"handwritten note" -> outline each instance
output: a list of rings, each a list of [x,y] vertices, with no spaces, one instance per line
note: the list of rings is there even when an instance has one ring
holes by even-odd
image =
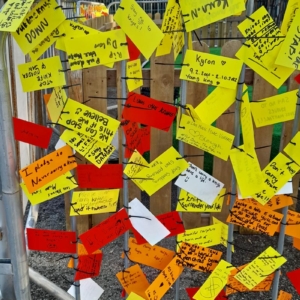
[[[81,279],[91,278],[95,277],[99,275],[102,258],[103,254],[101,253],[96,253],[98,254],[83,255],[78,257],[78,264],[74,279],[74,281],[83,280]]]
[[[216,2],[209,0],[204,0],[200,2],[196,0],[189,0],[187,1],[183,0],[178,1],[182,10],[182,14],[184,18],[186,29],[189,32],[196,29],[223,19],[230,16],[241,12],[245,10],[245,5],[244,0],[234,0],[220,1]]]
[[[292,298],[292,294],[286,292],[282,290],[281,290],[278,295],[278,296],[277,300],[291,300]]]
[[[79,243],[77,245],[77,255],[79,256],[88,255],[88,253],[83,244]],[[74,268],[74,259],[72,258],[71,257],[68,263],[68,268]],[[92,254],[98,254],[103,252],[101,250],[97,250]]]
[[[96,282],[89,278],[88,279],[80,280],[80,299],[83,300],[98,300],[101,295],[102,295],[104,291]],[[69,294],[75,298],[75,286],[73,285],[72,284],[68,291]]]
[[[227,189],[223,188],[214,200],[212,204],[210,205],[193,195],[182,189],[181,189],[178,201],[177,200],[177,205],[176,210],[182,212],[186,211],[191,212],[220,212],[222,209],[223,204],[224,200],[224,193],[225,195]]]
[[[122,0],[119,7],[114,16],[114,19],[126,34],[133,42],[144,56],[148,60],[160,43],[164,36],[162,32],[153,21],[139,5],[133,0]]]
[[[263,174],[263,187],[261,191],[252,195],[253,198],[263,205],[265,205],[276,193],[279,189],[283,187],[286,182],[290,179],[298,172],[300,168],[297,164],[293,162],[287,157],[281,153],[279,153],[264,169],[262,172]]]
[[[129,93],[130,92],[142,86],[143,84],[143,76],[141,67],[141,63],[140,59],[135,59],[137,60],[128,61],[126,64],[126,78],[127,76],[126,82]]]
[[[205,151],[218,157],[224,160],[227,160],[233,143],[234,137],[233,135],[215,127],[208,125],[197,120],[193,120],[189,117],[183,114],[182,113],[179,127],[178,127],[176,134],[176,138],[186,143]]]
[[[173,37],[173,44],[174,62],[175,62],[185,43],[184,28],[183,30],[182,18],[178,18],[178,20],[176,28]]]
[[[52,252],[65,253],[69,253],[73,254],[76,253],[76,233],[71,231],[46,230],[42,229],[27,228],[28,248],[30,250],[41,251]]]
[[[152,246],[148,243],[139,245],[135,239],[129,238],[128,246],[130,251],[127,254],[129,259],[140,264],[146,265],[157,269],[162,270],[168,265],[173,258],[175,252],[165,248],[158,246]]]
[[[65,89],[62,88],[64,87],[55,87],[52,92],[48,102],[47,105],[47,109],[49,113],[50,119],[53,123],[56,123],[58,120],[63,109],[65,104],[66,104],[68,98],[66,94]]]
[[[80,188],[104,189],[115,188],[123,188],[123,181],[122,177],[123,169],[123,164],[109,164],[103,165],[100,169],[93,165],[77,165],[77,172],[78,184]]]
[[[127,213],[125,209],[121,209],[121,210],[111,216],[102,222],[85,232],[80,235],[79,237],[89,254],[93,253],[96,250],[104,246],[123,234],[132,227],[132,226]]]
[[[145,291],[150,285],[147,279],[142,270],[138,264],[136,264],[122,271],[117,273],[116,276],[119,281],[124,289],[125,289],[126,293],[129,294],[133,292],[140,296],[144,299],[145,297]]]
[[[224,223],[216,218],[214,217],[212,217],[213,222],[214,226],[216,224],[220,224],[221,226],[221,244],[226,247],[229,245],[227,245],[228,237],[228,225],[225,223]],[[232,244],[231,249],[232,247],[232,252],[234,252],[234,247]]]
[[[286,259],[279,254],[276,250],[271,247],[269,247],[257,257],[250,263],[240,272],[239,272],[233,277],[236,279],[249,289],[251,290],[253,288],[257,285],[287,261]],[[272,258],[275,256],[277,258]]]
[[[148,300],[160,300],[171,287],[175,282],[179,276],[180,276],[184,269],[183,267],[177,265],[176,261],[178,260],[175,256],[173,259],[167,266],[156,278],[148,288],[147,288],[145,293]]]
[[[48,149],[48,148],[52,134],[52,129],[41,125],[24,120],[13,117],[14,135],[15,139],[32,145],[46,149]]]
[[[292,139],[286,146],[283,150],[285,153],[299,165],[300,165],[299,150],[300,152],[300,131],[298,131],[294,137]]]
[[[58,177],[75,168],[76,168],[77,164],[73,154],[72,149],[68,145],[47,155],[24,168],[19,171],[20,174],[27,188],[29,193],[32,193]]]
[[[288,210],[287,219],[287,223],[288,225],[286,227],[285,234],[293,237],[296,238],[300,239],[300,213],[298,213],[294,211]],[[280,230],[280,226],[278,226],[277,231],[278,233]]]
[[[281,30],[282,34],[286,36],[296,15],[297,12],[300,7],[300,4],[298,0],[289,0],[285,11],[283,20],[281,26]]]
[[[298,294],[299,296],[300,294],[300,283],[299,281],[300,269],[297,269],[286,273],[287,276],[294,287]]]
[[[14,38],[18,44],[24,54],[28,54],[32,50],[41,42],[56,28],[66,19],[65,15],[61,9],[56,9],[58,5],[55,0],[43,0],[36,5],[26,16],[23,20],[19,27],[12,34]],[[55,18],[52,17],[55,15]]]
[[[191,50],[187,50],[182,67],[180,75],[180,79],[189,81],[211,85],[218,86],[230,89],[236,89],[239,77],[242,67],[242,62],[239,60],[226,57]]]
[[[60,138],[62,140],[83,156],[93,164],[99,168],[106,162],[109,157],[115,150],[114,146],[105,144],[83,134],[75,131],[66,129]]]
[[[66,172],[66,173],[58,177],[52,181],[48,184],[45,185],[41,188],[32,193],[29,193],[27,188],[25,184],[21,183],[20,185],[26,196],[33,206],[34,205],[47,201],[65,193],[70,191],[78,186],[76,182],[71,173],[72,172]]]
[[[35,62],[31,62],[23,64],[18,64],[18,69],[22,86],[23,91],[26,92],[35,91],[53,87],[61,86],[65,85],[65,76],[63,72],[61,72],[62,66],[59,56],[55,56],[48,58],[39,60]]]
[[[251,105],[251,110],[254,120],[256,127],[260,127],[277,123],[288,121],[294,119],[295,115],[297,98],[297,94],[298,90],[294,90],[289,92],[263,99],[258,102],[253,102],[249,105]]]
[[[180,155],[173,147],[171,147],[163,153],[148,165],[150,168],[144,168],[137,174],[139,178],[146,178],[144,179],[137,179],[137,184],[143,188],[147,193],[150,197],[152,195],[166,184],[172,180],[182,172],[189,167],[187,162],[183,159],[177,159],[182,157]]]

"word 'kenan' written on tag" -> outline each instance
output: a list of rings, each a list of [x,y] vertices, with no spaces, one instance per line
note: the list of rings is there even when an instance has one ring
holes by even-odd
[[[108,190],[100,190],[73,192],[70,212],[70,216],[82,215],[91,214],[96,214],[110,212],[114,212],[116,211],[119,194],[119,189],[110,189]]]
[[[176,133],[176,138],[186,143],[205,151],[222,159],[227,161],[234,139],[234,135],[228,133],[215,127],[205,124],[198,120],[194,120],[186,115],[182,114],[179,126]]]
[[[98,254],[83,255],[78,257],[78,263],[75,274],[74,281],[76,281],[88,278],[92,278],[98,276],[100,272],[100,268],[103,254],[101,253],[96,253]]]
[[[55,87],[52,92],[49,100],[47,104],[47,108],[50,118],[50,120],[54,123],[56,123],[58,120],[66,102],[67,102],[67,98],[68,98],[65,91],[66,90],[61,87]]]
[[[268,235],[273,236],[277,229],[283,217],[283,215],[279,213],[269,210],[265,208],[261,205],[253,205],[251,200],[236,200],[230,212],[229,216],[225,222],[231,223],[251,229],[268,234]]]
[[[214,201],[222,189],[224,184],[198,167],[190,162],[189,161],[189,166],[178,178],[175,183],[175,185],[186,191],[191,194],[201,199],[211,206]]]
[[[218,86],[230,89],[236,89],[239,77],[243,64],[240,60],[229,58],[223,56],[219,56],[191,50],[187,50],[182,67],[180,75],[180,79],[194,82],[198,83],[202,83],[215,86]]]
[[[20,141],[46,149],[48,149],[48,148],[52,134],[52,129],[41,125],[23,120],[13,117],[14,135],[16,140]]]
[[[43,0],[36,5],[25,17],[20,25],[12,35],[18,44],[24,54],[27,54],[44,39],[56,28],[66,19],[65,15],[61,9],[56,9],[58,5],[55,0]],[[52,17],[55,15],[55,18]]]
[[[96,250],[104,246],[123,234],[128,230],[132,228],[132,226],[127,213],[125,209],[121,209],[121,210],[111,216],[99,224],[95,226],[89,230],[80,235],[79,237],[89,254],[93,253]]]
[[[143,95],[137,94],[133,92],[129,93],[122,113],[122,117],[127,120],[134,122],[138,122],[142,124],[148,125],[152,127],[167,131],[169,130],[175,117],[176,117],[177,109],[176,107],[148,97]]]
[[[28,248],[30,250],[41,251],[52,252],[65,253],[69,253],[73,254],[76,253],[76,233],[71,231],[67,231],[49,230],[39,229],[27,228]]]
[[[28,92],[40,90],[48,88],[56,87],[65,85],[65,76],[63,72],[61,72],[62,66],[59,56],[55,56],[48,58],[39,60],[35,62],[31,62],[23,64],[18,64],[18,69],[23,91]]]
[[[123,164],[106,164],[99,168],[93,165],[82,165],[77,165],[77,174],[78,184],[80,188],[104,189],[117,188],[123,188],[123,181],[122,177],[123,171]]]
[[[45,185],[41,188],[32,193],[29,193],[27,188],[25,184],[21,183],[20,185],[26,196],[32,205],[35,205],[46,201],[54,198],[65,193],[70,191],[78,186],[71,172],[66,172],[66,173],[58,177],[52,181],[48,184]]]
[[[73,154],[72,150],[68,145],[53,152],[38,160],[26,167],[20,170],[19,172],[27,188],[29,193],[32,193],[63,174],[75,168],[76,168],[77,164]]]
[[[106,162],[109,157],[115,150],[114,146],[105,144],[83,134],[75,131],[66,129],[62,135],[61,135],[60,139],[65,142],[70,146],[77,152],[79,153],[97,167],[99,168]]]
[[[193,195],[182,189],[181,189],[178,201],[177,200],[177,205],[176,210],[182,212],[186,211],[191,212],[220,212],[222,209],[223,204],[224,200],[224,196],[226,192],[226,188],[223,188],[219,194],[217,196],[213,202],[212,205],[209,205],[205,202]]]
[[[107,115],[69,98],[64,109],[61,114],[58,123],[65,126],[70,129],[74,130],[103,143],[110,144],[121,122],[112,118]]]

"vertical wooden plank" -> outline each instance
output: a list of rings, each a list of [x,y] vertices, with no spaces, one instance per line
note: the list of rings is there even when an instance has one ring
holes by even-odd
[[[238,30],[237,25],[238,27],[238,22],[231,22],[231,37],[237,37],[238,35]]]
[[[208,93],[208,85],[187,81],[187,93],[186,97],[187,101],[187,104],[191,104],[194,108],[201,103],[206,97]],[[199,227],[204,224],[203,223],[204,220],[201,219],[201,213],[187,212],[183,212],[182,217],[184,224],[185,228],[188,229]],[[187,144],[184,144],[184,155],[203,155],[204,153],[203,151],[197,148]],[[202,42],[202,47],[197,40],[193,44],[193,50],[202,52],[209,53],[209,49],[208,45]],[[188,161],[203,169],[204,157],[200,156],[201,157],[193,157],[187,158],[187,162]]]
[[[213,164],[213,176],[222,182],[223,182],[227,192],[230,191],[231,186],[232,168],[231,164],[229,159],[226,161],[216,157],[214,157]],[[221,129],[229,133],[234,134],[234,119],[235,103],[226,110],[226,114],[221,115],[216,122],[216,127]],[[235,54],[241,46],[241,41],[229,41],[223,46],[221,51],[221,55],[232,58],[235,58]],[[224,200],[222,211],[218,213],[211,213],[211,216],[213,216],[224,222],[226,221],[228,214],[228,207],[225,202],[227,201]]]
[[[220,30],[220,34],[219,36],[223,38],[225,37],[229,37],[229,35],[227,35],[227,25],[228,25],[226,21],[227,20],[225,20],[221,22]],[[221,40],[221,47],[225,44],[226,40]]]
[[[174,87],[174,66],[170,65],[159,65],[155,62],[160,62],[173,64],[174,60],[173,51],[168,55],[159,57],[155,57],[155,52],[151,58],[151,79],[150,89],[151,97],[155,99],[168,102],[173,103]],[[172,144],[172,128],[167,132],[153,128],[151,128],[151,139],[150,160],[152,161],[169,148]],[[155,215],[157,215],[171,211],[171,182],[150,197],[150,206],[151,212]]]
[[[212,23],[211,25],[210,23],[210,42],[209,46],[211,47],[215,47],[215,43],[216,29],[216,23]]]

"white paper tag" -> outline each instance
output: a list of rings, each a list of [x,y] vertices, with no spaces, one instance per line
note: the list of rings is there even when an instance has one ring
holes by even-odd
[[[130,220],[134,228],[146,239],[149,244],[153,246],[171,233],[151,212],[136,198],[129,203],[129,210]]]
[[[220,192],[224,185],[224,184],[195,165],[189,162],[189,168],[184,171],[179,176],[175,183],[179,187],[210,205],[212,204]]]
[[[104,291],[97,283],[90,278],[85,279],[81,280],[80,281],[80,294],[81,300],[98,300]],[[75,298],[75,286],[73,285],[69,288],[68,293]]]
[[[63,140],[59,139],[55,146],[56,151],[57,150],[67,145]]]

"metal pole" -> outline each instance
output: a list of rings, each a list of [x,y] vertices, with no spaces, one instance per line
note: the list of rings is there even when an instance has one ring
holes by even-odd
[[[286,226],[288,210],[288,206],[287,206],[282,209],[283,218],[281,223],[279,236],[277,250],[280,255],[284,254],[283,253],[284,247],[284,243]],[[298,92],[296,109],[295,116],[293,124],[292,133],[292,137],[294,137],[298,131],[299,124],[300,110],[300,86]],[[278,292],[280,275],[280,270],[277,270],[273,281],[272,290],[272,300],[276,300],[278,296]]]
[[[7,227],[9,249],[11,257],[11,261],[13,269],[13,276],[15,295],[17,300],[31,300],[30,289],[25,241],[24,233],[22,203],[20,195],[20,189],[17,176],[16,155],[16,146],[14,138],[12,120],[12,112],[10,95],[8,77],[8,72],[6,64],[6,41],[7,33],[0,32],[1,53],[0,64],[0,137],[1,141],[0,156],[1,162],[0,171],[0,175],[2,183],[2,196]],[[4,1],[1,1],[1,7]]]
[[[238,147],[240,144],[240,113],[241,103],[240,101],[236,101],[235,112],[235,119],[234,136],[235,134],[234,146]],[[230,223],[228,225],[228,240],[226,256],[226,261],[230,263],[231,263],[232,259],[232,247],[233,239],[234,225]],[[231,193],[229,209],[231,210],[234,204],[236,196],[236,191],[237,185],[236,178],[234,172],[232,172],[231,187],[232,195]],[[252,0],[248,0],[247,4],[246,15],[248,16],[252,14],[254,5],[254,1]],[[244,63],[243,65],[239,79],[239,82],[242,83],[245,81],[245,71],[246,67]],[[243,88],[244,84],[239,84],[238,86],[237,95],[237,99],[241,99],[243,94]]]

